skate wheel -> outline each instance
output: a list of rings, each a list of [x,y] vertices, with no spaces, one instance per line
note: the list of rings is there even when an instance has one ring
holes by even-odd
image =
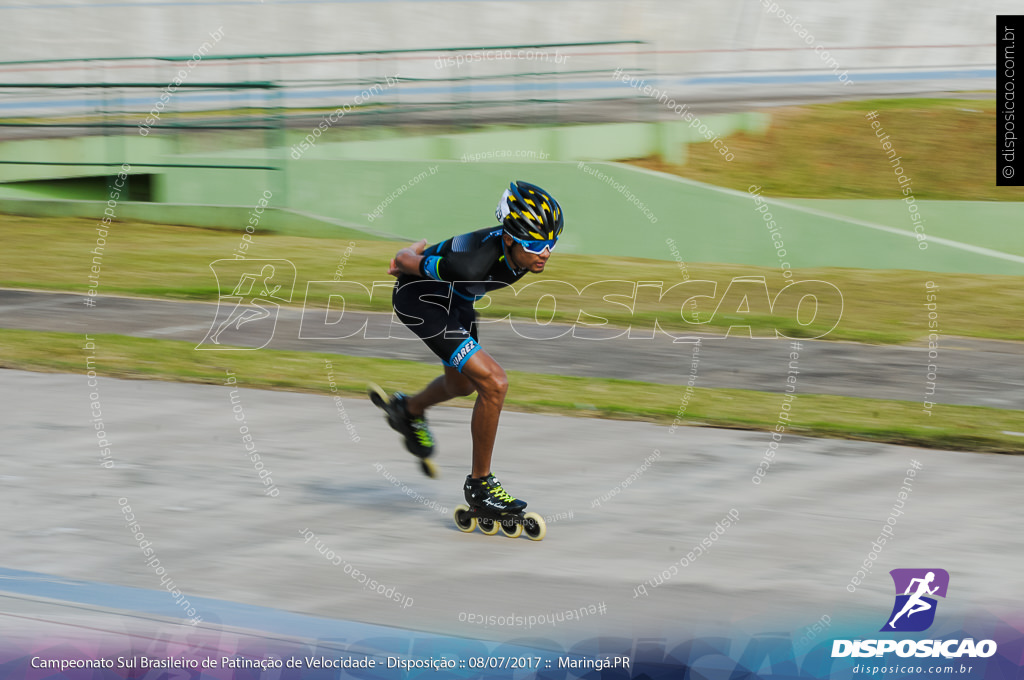
[[[537,513],[531,512],[524,515],[522,525],[523,531],[530,540],[538,541],[543,539],[546,534],[546,524],[543,518]]]
[[[390,399],[384,390],[378,385],[375,383],[371,382],[368,384],[367,391],[368,395],[374,405],[384,410],[390,402]]]
[[[497,533],[500,527],[500,523],[488,518],[482,517],[478,519],[478,525],[482,533],[486,535],[493,535]]]
[[[523,527],[521,523],[511,519],[500,522],[500,527],[504,535],[510,538],[517,538],[523,533]]]
[[[470,508],[465,505],[458,505],[454,512],[454,519],[457,526],[463,532],[471,532],[477,527],[477,519],[470,514]]]
[[[437,479],[439,476],[439,470],[436,464],[430,458],[422,458],[420,462],[422,470],[428,477]]]

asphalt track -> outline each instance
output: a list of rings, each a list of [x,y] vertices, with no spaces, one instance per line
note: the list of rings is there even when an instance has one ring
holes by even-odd
[[[529,358],[522,355],[523,337],[511,324],[506,322],[489,324],[481,330],[482,344],[506,369],[567,375],[607,377],[666,384],[685,384],[690,376],[691,344],[674,342],[661,332],[648,339],[581,339],[568,332],[558,338],[531,342]],[[218,313],[216,304],[99,296],[95,307],[84,307],[82,295],[2,289],[0,293],[0,327],[81,333],[106,333],[202,343]],[[920,401],[926,397],[927,350],[925,346],[875,346],[824,341],[801,341],[799,393]],[[927,399],[936,403],[971,405],[1024,410],[1024,343],[942,337],[936,392]],[[344,313],[346,331],[354,336],[338,340],[309,338],[323,322],[311,311],[305,336],[300,338],[301,309],[280,308],[269,348],[436,362],[435,358],[405,327],[386,314]],[[787,340],[724,338],[703,334],[695,386],[783,392],[791,349]],[[230,344],[258,347],[265,342],[266,326],[251,324],[230,336]]]
[[[207,627],[232,626],[315,636],[311,621],[349,620],[486,639],[576,639],[593,634],[657,636],[670,626],[677,632],[799,630],[830,614],[836,635],[857,615],[880,626],[893,601],[890,568],[940,566],[954,575],[943,613],[957,616],[980,609],[1007,616],[1018,612],[1024,584],[1017,512],[1023,461],[1018,457],[917,449],[857,442],[785,437],[761,484],[751,481],[769,442],[766,433],[728,431],[516,413],[503,413],[494,468],[509,489],[550,520],[543,542],[457,532],[448,513],[461,499],[461,480],[469,463],[469,409],[439,407],[432,412],[442,479],[426,480],[368,400],[207,386],[98,378],[1,370],[4,465],[0,486],[5,521],[0,529],[0,598],[4,627],[31,636],[45,620],[86,627],[149,625],[148,615],[175,616],[174,606],[123,517],[126,503],[168,574],[196,606]],[[604,607],[604,613],[551,625],[470,624],[469,617],[538,616],[591,606]],[[317,540],[362,573],[411,599],[408,607],[370,591],[316,550]],[[879,549],[864,582],[851,593],[847,588],[891,515],[894,537]],[[247,427],[279,494],[268,496],[242,440],[241,427]],[[739,520],[721,530],[703,555],[686,556],[731,513]],[[112,467],[102,466],[95,421],[110,444]],[[896,498],[915,459],[920,464],[904,503]]]

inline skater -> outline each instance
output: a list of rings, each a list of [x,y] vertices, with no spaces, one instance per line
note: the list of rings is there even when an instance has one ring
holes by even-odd
[[[495,214],[501,224],[453,237],[428,247],[426,239],[400,250],[390,262],[388,273],[397,277],[392,304],[397,315],[441,360],[445,371],[414,396],[396,393],[390,398],[373,385],[370,391],[375,403],[387,412],[390,426],[404,436],[408,450],[422,460],[425,473],[436,477],[436,469],[429,459],[436,446],[424,414],[429,407],[453,398],[477,393],[471,421],[472,468],[463,485],[469,513],[455,514],[460,529],[471,532],[478,522],[485,533],[496,533],[499,523],[507,535],[520,535],[523,510],[528,504],[505,491],[490,469],[498,422],[508,387],[506,372],[481,346],[473,303],[488,292],[511,285],[530,272],[542,273],[563,228],[563,215],[559,204],[542,188],[517,180],[503,193]],[[540,524],[543,538],[543,519],[530,512]],[[527,534],[535,539],[529,524]],[[518,517],[518,522],[503,519]]]

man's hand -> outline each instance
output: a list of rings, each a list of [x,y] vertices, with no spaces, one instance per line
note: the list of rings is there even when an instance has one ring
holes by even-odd
[[[388,274],[396,277],[401,274],[414,275],[419,275],[419,268],[422,257],[422,252],[426,249],[428,242],[424,239],[398,251],[393,259],[389,262]]]

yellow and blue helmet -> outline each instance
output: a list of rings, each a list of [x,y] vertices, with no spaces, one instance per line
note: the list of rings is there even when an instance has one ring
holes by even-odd
[[[496,211],[496,217],[502,224],[504,230],[517,240],[536,241],[556,241],[563,228],[563,215],[560,206],[550,194],[536,185],[521,181],[515,181],[503,192]]]

